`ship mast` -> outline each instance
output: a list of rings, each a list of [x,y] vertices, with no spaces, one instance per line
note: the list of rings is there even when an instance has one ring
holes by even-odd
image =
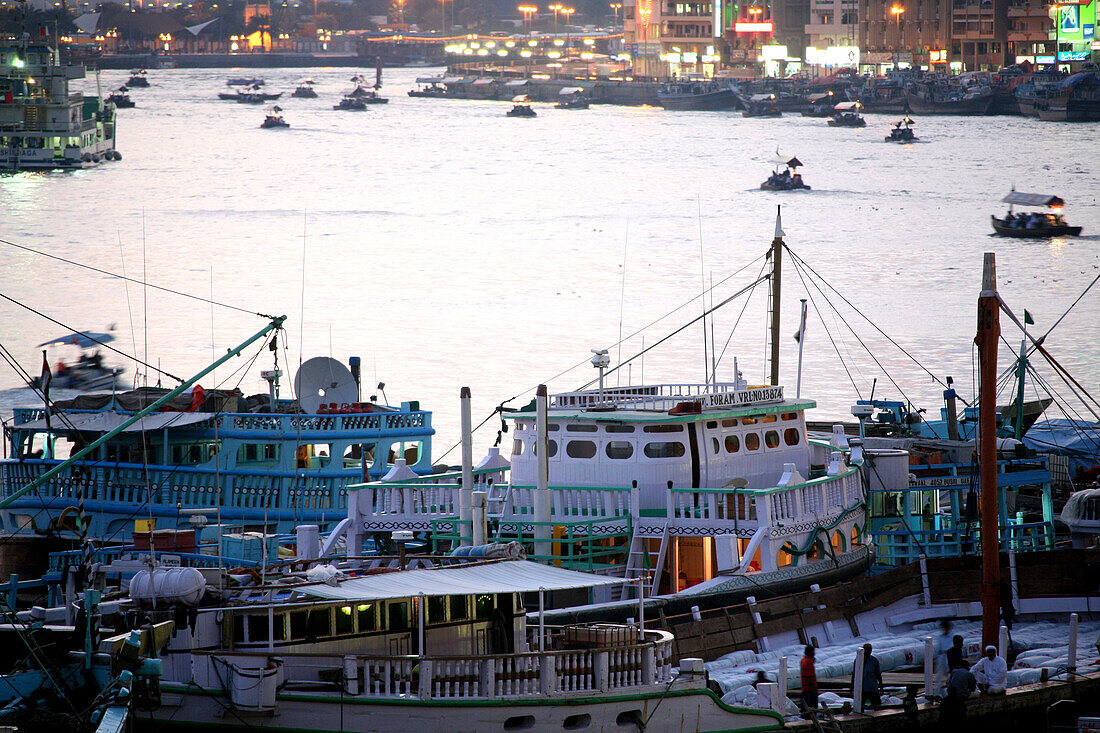
[[[999,312],[1000,304],[996,286],[995,253],[985,253],[982,290],[978,300],[978,321],[975,341],[979,352],[979,444],[982,568],[981,589],[983,647],[998,644],[1000,619],[1000,602],[999,527],[996,440],[996,391],[998,340],[1000,336]]]
[[[769,341],[769,356],[770,372],[769,383],[773,386],[779,385],[779,343],[781,287],[782,253],[784,245],[783,239],[784,233],[781,227],[781,206],[777,206],[777,213],[774,237],[769,254],[772,262],[772,267],[769,297],[769,314],[770,318]]]

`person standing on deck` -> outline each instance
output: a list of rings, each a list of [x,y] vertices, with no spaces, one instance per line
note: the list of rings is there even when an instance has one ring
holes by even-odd
[[[948,652],[952,645],[951,623],[946,618],[940,621],[941,633],[935,641],[936,656],[934,662],[935,683],[934,688],[940,697],[946,696],[946,686],[950,670],[948,660]]]
[[[965,656],[965,650],[963,649],[964,639],[960,634],[953,637],[953,644],[946,654],[949,673],[954,670],[962,668],[969,669],[970,667],[969,663]]]
[[[811,645],[807,645],[804,650],[804,655],[800,663],[802,698],[808,709],[816,709],[818,705],[818,682],[816,677],[815,660],[815,648]]]
[[[872,646],[869,642],[863,645],[864,659],[862,679],[862,696],[864,705],[874,707],[881,705],[881,690],[883,686],[880,662],[871,654]],[[855,687],[855,676],[857,671],[853,664],[853,692]]]

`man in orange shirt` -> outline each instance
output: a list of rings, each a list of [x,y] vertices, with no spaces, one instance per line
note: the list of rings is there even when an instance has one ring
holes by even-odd
[[[811,645],[807,645],[800,663],[802,698],[807,708],[815,710],[818,706],[818,685],[815,667],[815,648]]]

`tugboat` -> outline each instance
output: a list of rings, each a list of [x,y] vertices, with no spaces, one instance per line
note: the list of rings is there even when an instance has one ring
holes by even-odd
[[[297,98],[316,98],[319,96],[313,87],[314,83],[312,79],[304,79],[294,91],[291,96]]]
[[[278,106],[273,106],[268,112],[263,122],[260,127],[265,129],[280,128],[290,128],[289,123],[284,120],[281,114],[282,109]]]
[[[510,117],[522,117],[529,118],[536,117],[537,114],[530,105],[530,99],[525,95],[521,95],[513,98],[513,108],[505,114]]]
[[[772,161],[776,164],[776,168],[765,182],[760,185],[761,190],[774,191],[809,190],[811,187],[805,184],[796,169],[803,165],[797,158],[780,155],[777,150],[776,158]]]
[[[833,108],[833,115],[828,121],[829,127],[838,127],[861,128],[866,126],[866,121],[858,111],[863,108],[859,101],[851,101],[838,104]]]
[[[1054,195],[1017,192],[1013,189],[1002,201],[1009,204],[1009,210],[1004,218],[1000,218],[991,215],[991,223],[997,235],[1016,238],[1040,239],[1063,236],[1079,236],[1082,230],[1082,226],[1069,226],[1059,212],[1064,205],[1064,199]],[[1034,211],[1018,214],[1014,214],[1013,205],[1050,209],[1050,211]]]
[[[125,93],[129,91],[126,86],[121,86],[114,92],[108,96],[106,101],[112,104],[117,108],[132,108],[136,107],[136,103]]]
[[[584,89],[580,87],[565,87],[560,90],[559,95],[559,100],[554,106],[558,109],[588,109],[590,105],[590,100],[584,96]]]
[[[79,65],[61,66],[52,40],[30,41],[25,38],[16,42],[0,42],[0,88],[0,171],[75,169],[93,166],[104,160],[120,160],[121,156],[115,149],[115,106],[100,97],[87,96],[69,87],[73,81],[84,78],[85,68]]]
[[[775,94],[755,94],[749,98],[746,110],[742,113],[744,117],[762,117],[775,118],[782,117],[782,113],[776,103],[776,98]]]
[[[885,142],[890,142],[909,143],[918,140],[911,128],[913,121],[907,113],[904,118],[895,123],[894,127],[890,130],[890,134],[885,137]]]
[[[142,87],[149,87],[149,83],[146,75],[146,71],[145,69],[131,71],[131,76],[125,85],[131,88]]]

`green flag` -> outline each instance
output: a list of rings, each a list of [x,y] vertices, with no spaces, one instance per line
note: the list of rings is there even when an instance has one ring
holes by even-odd
[[[1030,312],[1025,309],[1024,314],[1024,323],[1030,325],[1034,325],[1035,322]]]

